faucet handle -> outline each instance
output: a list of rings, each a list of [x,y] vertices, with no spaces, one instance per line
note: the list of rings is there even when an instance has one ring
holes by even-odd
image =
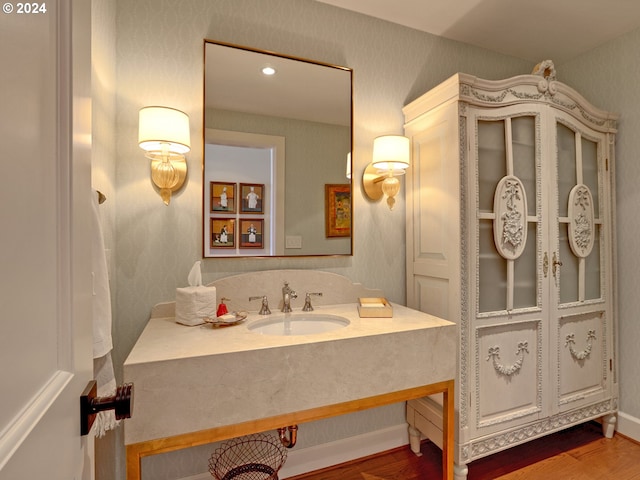
[[[323,292],[315,292],[311,293],[307,292],[305,296],[305,303],[302,310],[305,311],[313,311],[314,309],[311,304],[311,295],[318,296],[323,296]]]
[[[262,303],[261,308],[259,312],[260,315],[270,315],[271,313],[270,308],[269,310],[268,300],[266,295],[262,296],[251,296],[249,297],[249,301],[251,301],[261,299]]]

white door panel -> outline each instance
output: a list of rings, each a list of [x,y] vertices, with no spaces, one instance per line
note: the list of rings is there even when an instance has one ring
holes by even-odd
[[[542,363],[542,319],[534,316],[530,321],[512,322],[505,324],[498,324],[477,328],[476,333],[476,352],[473,361],[477,362],[475,366],[475,377],[479,384],[471,389],[475,394],[471,400],[472,407],[477,411],[477,424],[471,427],[484,434],[522,423],[523,419],[534,420],[538,418],[543,410],[542,399]]]
[[[608,363],[606,359],[606,317],[604,311],[595,311],[582,314],[570,315],[559,320],[557,340],[559,355],[559,385],[558,400],[561,407],[574,406],[601,398],[605,398],[607,393],[605,381],[608,376]]]
[[[90,117],[90,1],[59,0],[39,3],[37,11],[29,3],[29,13],[17,3],[5,3],[0,19],[0,100],[4,118],[1,128],[3,181],[0,196],[2,287],[0,306],[0,380],[4,388],[0,404],[0,480],[38,478],[87,480],[93,478],[92,436],[80,436],[79,396],[92,376],[91,282],[90,216],[90,122],[79,121]]]

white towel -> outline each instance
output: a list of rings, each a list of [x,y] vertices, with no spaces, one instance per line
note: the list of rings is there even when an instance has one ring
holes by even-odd
[[[98,193],[94,191],[92,197],[92,263],[93,285],[93,341],[94,375],[97,382],[97,393],[98,397],[115,395],[116,390],[116,384],[112,360],[110,352],[113,347],[111,330],[112,322],[111,300],[106,255],[98,205]],[[97,436],[101,437],[110,429],[115,428],[119,423],[115,418],[113,410],[105,412],[99,412],[95,422]]]
[[[93,213],[92,220],[92,263],[93,285],[93,357],[98,358],[103,356],[113,349],[111,330],[112,322],[111,300],[106,256],[102,229],[100,219],[100,213],[98,209],[98,195],[95,191],[92,200]]]

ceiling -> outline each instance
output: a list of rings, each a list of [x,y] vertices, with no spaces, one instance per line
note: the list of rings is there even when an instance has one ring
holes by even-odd
[[[550,59],[559,64],[569,60],[640,26],[640,1],[636,0],[317,0],[319,1],[447,38],[534,62]]]

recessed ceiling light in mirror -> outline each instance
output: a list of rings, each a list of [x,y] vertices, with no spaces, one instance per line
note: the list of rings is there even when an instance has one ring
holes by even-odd
[[[273,67],[267,66],[266,66],[262,68],[262,73],[267,76],[270,76],[275,75],[276,71]]]

